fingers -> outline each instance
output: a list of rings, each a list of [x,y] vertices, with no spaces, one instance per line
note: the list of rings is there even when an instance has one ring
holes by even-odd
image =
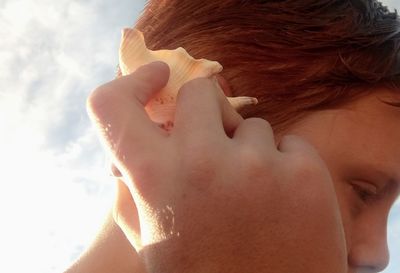
[[[115,158],[115,163],[129,160],[126,155],[134,155],[137,159],[144,153],[148,153],[155,149],[154,143],[159,142],[165,136],[165,132],[152,122],[145,111],[144,107],[154,94],[161,90],[167,83],[169,76],[169,67],[164,63],[156,62],[141,67],[136,71],[130,75],[119,78],[96,89],[89,97],[87,103],[87,108],[89,115],[100,135],[101,139]],[[119,152],[124,150],[124,155]]]
[[[196,136],[200,138],[212,135],[212,136],[224,134],[229,134],[236,129],[236,128],[243,119],[230,105],[223,93],[216,80],[205,78],[198,78],[184,85],[179,91],[177,99],[177,107],[175,119],[175,128],[178,134]]]
[[[113,208],[113,216],[115,221],[120,227],[136,250],[138,252],[141,248],[141,240],[140,225],[138,213],[136,206],[128,187],[126,186],[124,182],[118,179],[117,184],[116,196]]]

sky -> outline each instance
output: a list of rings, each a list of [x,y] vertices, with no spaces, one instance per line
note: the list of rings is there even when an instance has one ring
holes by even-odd
[[[86,97],[97,86],[114,78],[118,56],[121,28],[132,26],[144,6],[144,0],[121,0],[117,1],[97,0],[0,0],[0,108],[0,215],[2,219],[0,227],[0,272],[15,273],[25,272],[40,273],[61,272],[77,258],[94,237],[111,205],[115,189],[113,181],[108,175],[106,158],[87,116],[85,108]],[[393,260],[385,273],[400,273],[400,202],[397,202],[390,216],[388,238]],[[400,0],[386,0],[387,5],[400,9]]]

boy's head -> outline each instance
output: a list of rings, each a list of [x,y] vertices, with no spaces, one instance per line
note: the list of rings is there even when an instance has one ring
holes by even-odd
[[[148,47],[152,49],[173,49],[182,46],[195,58],[205,58],[218,61],[225,67],[222,75],[229,83],[234,96],[244,95],[257,97],[260,102],[258,106],[245,109],[242,113],[245,117],[260,116],[268,119],[276,132],[281,131],[310,111],[342,106],[358,97],[375,91],[379,85],[391,88],[400,87],[400,23],[397,16],[377,1],[367,0],[310,0],[266,1],[224,0],[216,1],[190,0],[154,0],[149,2],[136,27],[144,33]]]
[[[196,0],[154,0],[149,2],[136,27],[144,33],[147,46],[152,50],[184,47],[193,57],[219,61],[224,67],[222,74],[229,84],[233,95],[256,96],[260,102],[256,107],[249,107],[241,113],[244,117],[257,116],[267,119],[273,126],[278,142],[283,133],[297,134],[315,146],[330,170],[341,210],[348,251],[349,273],[371,273],[383,270],[389,262],[386,235],[388,213],[398,195],[400,186],[400,147],[397,142],[400,137],[400,105],[399,101],[400,77],[400,22],[397,16],[375,0],[289,0],[285,1],[227,0],[212,1]]]

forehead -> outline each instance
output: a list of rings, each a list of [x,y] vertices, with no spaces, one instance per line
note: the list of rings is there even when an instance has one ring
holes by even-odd
[[[400,108],[385,104],[382,100],[390,101],[394,99],[389,92],[380,92],[366,96],[339,109],[328,110],[313,112],[289,129],[289,133],[293,133],[303,137],[315,146],[323,158],[331,164],[339,164],[356,167],[359,169],[373,168],[379,170],[400,181]]]

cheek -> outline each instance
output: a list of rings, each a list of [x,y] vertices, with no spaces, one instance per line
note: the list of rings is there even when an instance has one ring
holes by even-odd
[[[387,219],[390,208],[387,202],[377,202],[369,204],[365,204],[360,199],[350,183],[343,181],[334,180],[334,185],[340,210],[346,242],[348,249],[352,249],[352,244],[360,240],[359,237],[365,235],[364,232],[369,231],[369,235],[363,237],[371,237],[375,234],[383,234],[387,227]]]

